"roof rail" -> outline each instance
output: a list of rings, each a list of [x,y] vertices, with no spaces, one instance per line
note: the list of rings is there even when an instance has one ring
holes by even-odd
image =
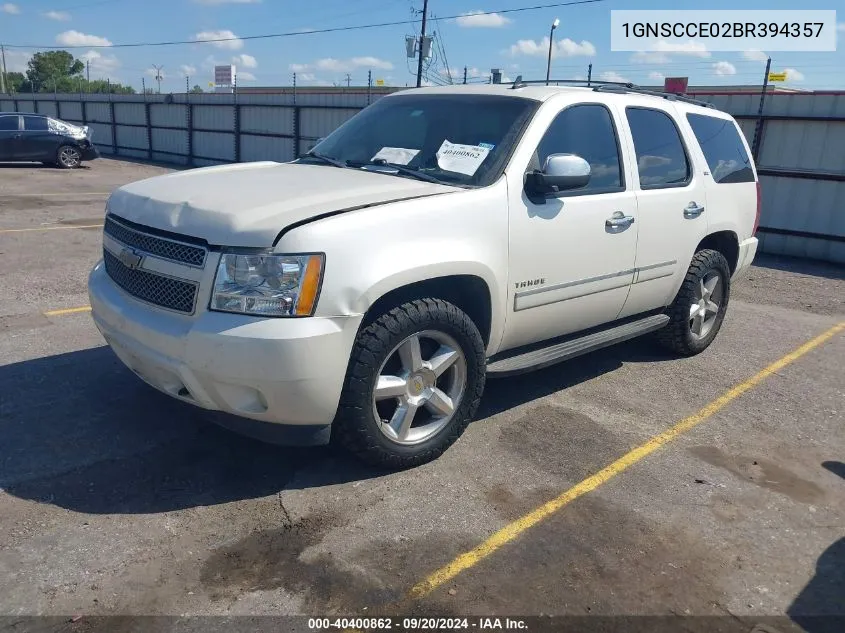
[[[660,97],[669,100],[674,100],[710,108],[716,108],[712,103],[683,95],[644,88],[628,82],[614,82],[608,81],[564,79],[560,80],[523,80],[520,74],[513,83],[510,89],[515,89],[531,85],[546,85],[557,84],[580,85],[593,88],[596,92],[611,92],[643,94]]]

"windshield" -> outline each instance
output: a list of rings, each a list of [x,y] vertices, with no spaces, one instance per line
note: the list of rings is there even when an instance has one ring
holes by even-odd
[[[506,162],[528,119],[539,104],[525,98],[487,95],[445,94],[384,97],[348,121],[312,149],[313,153],[351,167],[388,165],[401,166],[392,172],[402,176],[418,176],[460,186],[487,186],[501,175]],[[318,160],[307,157],[301,160]]]

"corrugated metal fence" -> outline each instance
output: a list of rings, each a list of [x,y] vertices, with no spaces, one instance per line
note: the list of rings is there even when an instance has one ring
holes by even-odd
[[[361,91],[349,93],[261,94],[119,95],[84,94],[0,96],[0,111],[39,112],[92,127],[95,142],[103,153],[194,166],[254,160],[292,161],[370,102],[382,96]],[[758,115],[760,95],[724,92],[695,95],[736,116],[754,151],[763,190],[763,209],[759,233],[762,251],[845,263],[845,141],[845,93],[800,93],[767,95],[762,116]]]

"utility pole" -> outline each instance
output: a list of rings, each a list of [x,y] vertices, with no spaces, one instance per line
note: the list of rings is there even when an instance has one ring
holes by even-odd
[[[296,72],[294,72],[293,75],[293,104],[296,104],[296,95],[297,81]]]
[[[417,78],[416,87],[421,87],[422,83],[422,76],[424,56],[424,47],[426,35],[428,0],[424,0],[424,4],[423,8],[422,17],[421,34],[419,42]]]
[[[351,84],[351,77],[349,73],[348,74],[347,72],[346,77],[347,88],[349,88]]]
[[[587,83],[589,87],[591,84],[592,67],[592,63],[590,63],[588,67],[587,79]]]
[[[89,85],[89,90],[90,88],[90,60],[86,60],[86,78]]]
[[[368,106],[371,102],[372,82],[372,72],[370,69],[368,72],[368,83],[367,100],[367,104]]]
[[[155,80],[157,81],[158,87],[158,94],[161,94],[161,82],[163,78],[161,72],[164,67],[163,65],[156,66],[158,65],[152,64],[152,68],[156,70]]]
[[[765,74],[758,111],[758,118],[755,127],[755,132],[752,144],[752,156],[756,161],[758,157],[762,134],[764,105],[768,84],[771,65],[771,58],[768,58],[766,63]]]
[[[467,67],[465,66],[463,70],[463,84],[467,84]]]
[[[550,69],[551,65],[553,48],[554,44],[553,38],[555,29],[558,27],[560,22],[556,17],[551,26],[549,40],[548,58],[547,65],[546,82],[546,86],[550,85],[549,84],[550,74]]]
[[[6,87],[6,73],[5,52],[4,48],[2,44],[0,44],[0,58],[2,58],[0,62],[0,93],[4,93],[7,92]]]

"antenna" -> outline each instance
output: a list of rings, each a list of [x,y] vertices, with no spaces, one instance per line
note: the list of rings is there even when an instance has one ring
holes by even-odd
[[[156,72],[155,77],[154,77],[157,82],[158,86],[158,94],[161,94],[161,82],[163,78],[162,71],[164,67],[163,65],[158,65],[153,64],[152,67]]]

